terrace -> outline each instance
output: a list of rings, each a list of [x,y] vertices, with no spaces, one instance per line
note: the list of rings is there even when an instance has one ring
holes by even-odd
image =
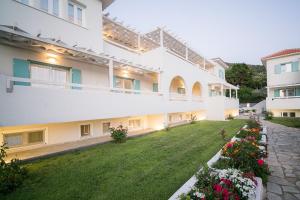
[[[163,47],[167,49],[167,51],[196,66],[204,70],[211,72],[213,71],[214,65],[210,61],[206,59],[190,47],[184,42],[174,36],[163,28],[158,28],[155,30],[145,34],[142,34],[129,27],[127,27],[121,23],[104,15],[103,18],[103,34],[105,41],[130,51],[137,53],[142,53],[147,52],[160,47]]]

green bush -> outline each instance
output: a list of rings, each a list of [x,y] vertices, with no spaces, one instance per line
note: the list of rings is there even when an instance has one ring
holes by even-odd
[[[260,124],[255,120],[253,119],[249,119],[251,120],[247,120],[247,126],[249,129],[256,128],[260,128]]]
[[[229,120],[233,120],[234,118],[230,113],[227,118]]]
[[[239,134],[236,135],[237,138],[241,138],[254,137],[256,141],[262,140],[261,139],[261,134],[253,132],[249,130],[241,129],[243,130],[240,130]]]
[[[112,127],[113,128],[110,128],[111,137],[113,138],[116,143],[121,143],[126,142],[128,130],[127,128],[123,128],[123,126],[121,125],[116,128]]]
[[[273,118],[273,113],[268,111],[266,111],[265,114],[265,119],[268,120],[272,120]]]
[[[193,115],[191,115],[191,122],[189,123],[194,124],[195,124],[197,119],[197,116]]]
[[[26,168],[20,166],[20,161],[16,159],[12,159],[9,164],[5,162],[5,157],[7,156],[6,151],[8,148],[4,143],[0,148],[0,193],[5,194],[9,193],[13,191],[22,184],[25,178],[26,178],[27,172]]]

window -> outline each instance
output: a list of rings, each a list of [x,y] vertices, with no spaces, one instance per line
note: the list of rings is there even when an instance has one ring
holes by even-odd
[[[178,95],[179,94],[185,94],[185,88],[177,88]]]
[[[290,117],[296,117],[296,116],[295,112],[290,112]]]
[[[82,137],[91,135],[91,127],[90,129],[91,125],[90,124],[86,124],[84,125],[80,125],[81,137],[82,135]]]
[[[83,7],[79,5],[74,3],[75,2],[69,2],[68,5],[68,17],[69,21],[70,21],[77,24],[82,26],[84,23],[83,24],[84,14],[84,9]]]
[[[29,5],[29,0],[20,0],[18,1],[24,4]]]
[[[129,128],[134,129],[140,128],[141,126],[141,120],[139,119],[135,119],[137,120],[129,120]]]
[[[134,81],[133,79],[129,79],[120,77],[115,77],[114,80],[114,87],[116,88],[129,89],[133,89]]]
[[[286,72],[295,72],[299,71],[299,61],[294,61],[296,62],[292,62],[276,65],[275,66],[274,70],[275,74],[278,74]]]
[[[57,85],[48,85],[37,83],[33,83],[32,86],[45,87],[51,87],[62,88],[66,87],[64,86],[67,82],[68,78],[67,79],[68,72],[69,71],[63,68],[55,67],[39,64],[32,63],[30,67],[31,73],[31,79],[36,80],[48,82],[60,83]]]
[[[288,113],[286,112],[282,112],[282,117],[288,117]]]
[[[48,0],[40,0],[40,9],[41,9],[48,12]]]
[[[29,145],[36,144],[44,143],[45,139],[45,130],[37,130],[35,131],[28,131],[16,133],[4,134],[4,141],[10,148],[15,147],[25,146]]]
[[[223,70],[219,69],[219,78],[224,79],[224,74]]]
[[[68,5],[68,17],[71,22],[74,22],[74,5],[70,3]]]
[[[55,16],[59,16],[59,0],[53,0],[53,11],[52,11]]]
[[[102,124],[102,130],[104,134],[110,133],[110,129],[109,131],[110,126],[110,122],[106,122]]]
[[[23,142],[23,138],[21,133],[19,134],[13,134],[5,135],[4,137],[4,141],[8,147],[14,147],[21,146],[23,144],[22,140]]]
[[[77,23],[80,25],[82,25],[82,8],[77,7]]]

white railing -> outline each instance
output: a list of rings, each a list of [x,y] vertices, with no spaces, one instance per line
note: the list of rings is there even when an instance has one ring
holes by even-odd
[[[169,93],[169,99],[172,100],[187,101],[189,99],[187,95],[185,94],[173,93]]]
[[[82,84],[68,83],[52,82],[40,80],[36,80],[24,78],[12,77],[6,77],[6,88],[7,92],[13,92],[14,86],[15,86],[15,82],[23,84],[27,84],[31,86],[32,87],[37,87],[58,89],[79,90],[77,91],[84,90],[88,90],[106,92],[122,93],[131,94],[136,94],[155,95],[162,96],[163,94],[159,92],[155,92],[143,90],[135,90],[119,88],[112,88],[99,86]]]

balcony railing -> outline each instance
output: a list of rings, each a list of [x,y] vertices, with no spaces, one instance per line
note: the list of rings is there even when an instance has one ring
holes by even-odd
[[[123,93],[130,94],[138,94],[151,95],[155,95],[162,96],[163,94],[159,92],[155,92],[143,90],[135,90],[119,88],[115,88],[103,87],[100,86],[81,84],[52,82],[40,80],[36,80],[24,78],[10,77],[6,77],[6,88],[7,92],[13,92],[14,87],[16,82],[18,86],[19,85],[24,85],[24,87],[38,87],[56,89],[61,89],[82,90],[89,90],[105,92]]]

